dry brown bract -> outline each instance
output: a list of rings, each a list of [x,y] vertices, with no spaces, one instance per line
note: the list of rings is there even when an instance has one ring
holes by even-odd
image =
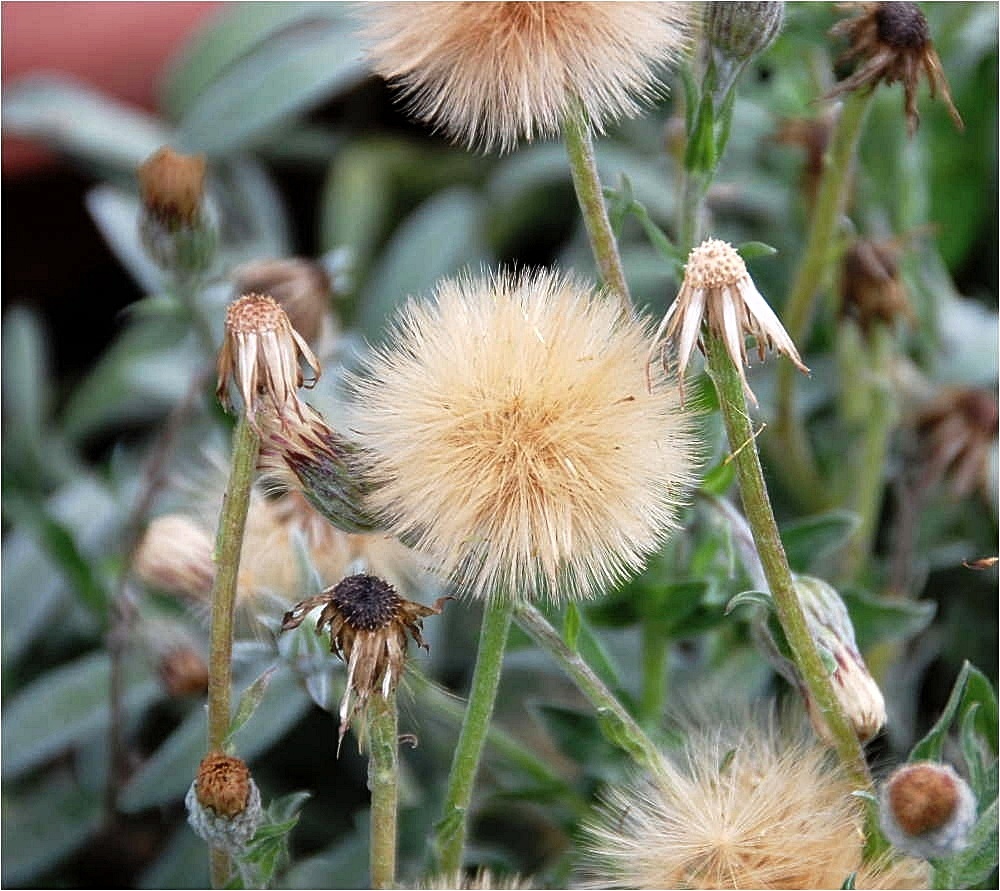
[[[297,628],[314,608],[324,606],[315,626],[317,633],[329,632],[332,651],[348,665],[347,685],[341,703],[339,737],[341,742],[355,714],[372,695],[390,696],[398,684],[405,664],[408,633],[420,647],[428,648],[421,635],[423,618],[441,612],[448,597],[438,599],[430,608],[400,597],[393,587],[375,576],[360,574],[348,577],[319,595],[302,601],[284,615],[281,631]]]
[[[272,297],[249,293],[231,303],[226,314],[225,333],[217,364],[218,379],[217,396],[224,405],[231,407],[229,392],[230,384],[234,383],[243,401],[245,411],[254,427],[259,395],[266,395],[280,415],[290,408],[300,419],[304,411],[297,395],[298,388],[315,385],[321,372],[319,361],[302,336],[295,330],[281,306]],[[299,361],[304,360],[312,374],[307,380]]]
[[[940,91],[953,122],[960,130],[965,126],[952,101],[949,88],[938,56],[933,46],[927,21],[917,4],[912,2],[872,2],[860,4],[861,9],[855,17],[841,21],[832,30],[831,34],[846,36],[851,44],[843,59],[863,59],[857,71],[827,94],[827,99],[864,87],[874,88],[879,83],[893,84],[898,81],[903,83],[908,134],[912,136],[920,123],[915,96],[921,70],[926,74],[932,98]]]

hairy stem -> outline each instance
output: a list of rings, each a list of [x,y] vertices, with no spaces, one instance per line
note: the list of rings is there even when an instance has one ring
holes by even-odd
[[[615,237],[610,222],[594,155],[594,149],[589,122],[582,106],[577,101],[564,123],[563,131],[574,187],[584,220],[588,237],[600,275],[605,285],[618,295],[624,313],[629,314],[632,308],[631,299]]]
[[[534,605],[520,601],[515,607],[515,618],[521,628],[557,661],[596,710],[603,731],[609,740],[623,749],[644,767],[654,772],[661,772],[663,759],[658,748],[616,697],[577,652],[573,651]]]
[[[370,865],[371,887],[375,889],[393,888],[395,882],[397,837],[398,787],[398,722],[395,692],[388,697],[374,696],[370,698],[368,708],[368,741],[369,745],[368,784],[371,797],[370,820]]]
[[[208,752],[223,751],[231,720],[232,653],[235,603],[240,559],[252,485],[256,467],[259,439],[245,415],[240,415],[234,434],[231,470],[220,516],[215,545],[216,574],[213,585],[209,649],[208,721]],[[212,860],[213,887],[223,887],[215,882],[222,873],[223,852],[213,851]],[[225,870],[228,876],[228,863]]]
[[[439,870],[446,874],[454,874],[462,867],[464,848],[468,830],[469,809],[475,780],[493,712],[511,620],[512,603],[502,601],[488,604],[484,611],[478,651],[467,708],[451,767],[442,818],[436,826],[435,846]]]
[[[809,631],[774,517],[766,487],[740,376],[721,339],[710,331],[705,331],[707,367],[715,383],[735,467],[745,514],[748,520],[778,616],[799,672],[833,737],[838,754],[853,781],[861,788],[869,788],[871,781],[861,744],[836,696],[830,677]]]

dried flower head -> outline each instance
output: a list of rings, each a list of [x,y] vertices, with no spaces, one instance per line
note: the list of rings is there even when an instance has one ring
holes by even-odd
[[[983,493],[991,490],[990,478],[991,458],[998,436],[998,404],[995,392],[976,388],[947,388],[919,412],[916,422],[922,452],[923,480],[927,485],[945,479],[954,498],[966,497],[978,488]]]
[[[356,714],[373,694],[388,698],[399,683],[405,663],[408,633],[419,646],[428,648],[421,635],[423,617],[440,614],[447,598],[439,598],[431,608],[400,597],[392,586],[375,576],[358,574],[346,578],[322,593],[299,603],[285,614],[282,624],[282,632],[298,627],[312,610],[323,605],[316,624],[317,633],[329,632],[332,651],[348,665],[348,674],[345,692],[341,703],[339,736],[341,741]]]
[[[518,875],[497,876],[487,869],[481,869],[470,875],[460,872],[456,874],[433,876],[414,887],[426,891],[456,889],[463,891],[487,891],[492,888],[498,891],[516,891],[516,889],[528,889],[532,887],[531,882]]]
[[[234,383],[239,392],[245,409],[254,424],[260,395],[266,395],[269,402],[280,415],[289,411],[302,419],[303,410],[297,395],[298,388],[314,385],[320,374],[320,365],[308,344],[291,324],[286,313],[272,297],[249,293],[232,302],[228,308],[225,323],[225,334],[217,365],[218,374],[217,395],[222,403],[231,408],[230,387]],[[309,367],[312,376],[306,379],[301,366],[301,360]]]
[[[511,150],[519,140],[555,135],[577,100],[598,132],[623,116],[633,116],[663,89],[657,77],[661,68],[677,59],[687,44],[687,21],[693,10],[688,4],[668,2],[513,2],[411,3],[393,2],[367,5],[373,43],[369,51],[375,71],[399,86],[413,116],[443,130],[450,138],[467,146]]]
[[[802,173],[801,186],[807,206],[810,212],[815,203],[820,180],[824,169],[824,159],[836,118],[836,110],[829,109],[812,118],[790,118],[783,120],[774,136],[774,141],[781,144],[801,147],[805,153],[805,162]],[[853,189],[848,187],[847,192],[849,202]],[[848,177],[853,179],[853,170],[848,170]]]
[[[793,342],[778,318],[754,284],[739,253],[729,243],[716,239],[708,239],[690,252],[685,268],[685,275],[679,293],[664,317],[656,334],[649,358],[653,358],[657,349],[664,349],[667,343],[674,342],[681,381],[696,344],[702,344],[702,322],[723,341],[732,360],[739,372],[747,395],[756,406],[757,400],[749,386],[744,369],[748,364],[746,342],[747,335],[755,337],[759,359],[763,360],[767,349],[783,353],[804,373],[808,373]],[[661,334],[665,343],[659,347]]]
[[[916,2],[867,2],[859,4],[860,8],[856,15],[835,25],[831,34],[846,36],[850,44],[844,59],[862,59],[862,63],[856,71],[827,94],[828,99],[860,88],[873,88],[880,83],[892,84],[898,81],[903,83],[908,135],[913,136],[919,124],[915,91],[922,71],[926,74],[932,98],[939,89],[955,126],[963,130],[963,122],[952,101],[949,88],[939,58],[931,40],[929,25]]]
[[[949,856],[964,848],[977,815],[977,806],[974,794],[967,784],[949,765],[927,761],[907,764],[895,770],[882,785],[879,798],[880,825],[887,838],[895,847],[913,856],[927,859]]]
[[[243,264],[234,270],[233,277],[239,294],[259,293],[271,296],[285,311],[293,328],[310,344],[315,346],[323,334],[330,335],[334,320],[330,310],[332,294],[331,284],[327,273],[319,263],[301,258],[280,259],[256,261]]]
[[[329,427],[320,414],[307,405],[298,402],[296,416],[269,409],[261,412],[258,417],[261,440],[258,464],[266,478],[290,491],[300,491],[319,512],[333,525],[348,532],[357,533],[370,531],[376,527],[375,521],[364,508],[365,487],[362,478],[362,466],[357,447]]]
[[[137,171],[141,198],[145,211],[171,232],[180,228],[192,228],[197,224],[203,201],[206,160],[204,155],[183,155],[164,145],[140,166]]]
[[[263,819],[260,792],[246,764],[241,759],[218,752],[211,752],[200,763],[197,776],[185,798],[189,823],[196,834],[213,846],[235,855],[243,852]]]
[[[586,856],[592,887],[643,889],[685,888],[740,889],[783,888],[840,888],[851,873],[856,873],[856,887],[922,887],[920,870],[896,868],[891,878],[915,883],[896,886],[888,883],[890,865],[885,860],[874,869],[863,869],[864,809],[849,781],[823,745],[768,727],[750,725],[689,734],[680,763],[667,763],[661,774],[628,787],[609,790],[596,817],[586,825]]]
[[[842,312],[847,316],[856,319],[863,330],[868,331],[875,322],[891,325],[901,318],[915,325],[916,319],[901,278],[898,262],[901,246],[898,239],[880,240],[861,238],[856,240],[848,247],[843,259],[841,277]]]
[[[434,566],[463,592],[476,597],[587,597],[635,571],[670,531],[692,470],[694,445],[688,419],[680,412],[677,390],[663,374],[647,389],[644,368],[650,340],[646,321],[622,316],[617,301],[553,272],[444,280],[431,301],[411,301],[397,318],[387,342],[370,354],[365,376],[355,382],[353,427],[368,453],[369,505],[389,530],[428,555]]]

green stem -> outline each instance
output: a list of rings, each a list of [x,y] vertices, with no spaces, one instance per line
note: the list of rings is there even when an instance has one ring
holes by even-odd
[[[873,91],[861,90],[850,94],[844,102],[823,161],[823,168],[803,255],[782,314],[784,324],[793,342],[804,349],[814,311],[815,300],[833,256],[832,248],[846,201],[852,164]],[[777,370],[776,389],[776,427],[782,453],[781,468],[795,491],[806,496],[818,496],[824,489],[806,433],[796,415],[795,392],[798,375],[791,363],[782,363]]]
[[[663,757],[658,748],[614,695],[578,653],[572,650],[535,606],[526,602],[518,602],[515,607],[515,617],[520,627],[558,662],[596,710],[604,733],[609,740],[623,749],[644,767],[653,772],[662,772]]]
[[[766,487],[740,376],[721,339],[710,331],[704,331],[708,369],[715,383],[739,484],[744,509],[773,599],[777,615],[804,683],[831,733],[839,756],[853,781],[861,788],[869,788],[871,781],[862,747],[837,698],[829,675],[809,631],[776,524]]]
[[[642,670],[642,688],[639,713],[644,724],[655,723],[660,719],[666,697],[667,686],[666,680],[669,652],[669,643],[661,635],[650,617],[646,616],[641,626]]]
[[[585,224],[588,237],[600,275],[605,285],[619,296],[624,314],[630,314],[632,309],[631,299],[615,237],[610,222],[595,159],[590,126],[585,112],[580,102],[575,102],[572,110],[564,122],[563,131],[574,186]]]
[[[398,720],[395,693],[386,698],[377,695],[370,698],[367,712],[369,749],[368,782],[371,797],[370,820],[370,863],[371,887],[375,889],[392,888],[395,883],[397,838],[398,790]]]
[[[493,712],[511,620],[512,604],[506,601],[489,603],[484,611],[478,652],[465,717],[451,766],[442,817],[436,828],[435,845],[439,871],[452,876],[461,869],[468,828],[469,809],[475,780]]]
[[[216,573],[213,585],[209,648],[208,718],[208,752],[223,751],[231,720],[232,649],[234,628],[234,615],[239,566],[251,490],[255,474],[259,440],[245,416],[241,415],[235,428],[230,476],[221,511],[215,546]],[[229,875],[228,858],[222,851],[212,850],[212,871],[213,887],[223,887]]]

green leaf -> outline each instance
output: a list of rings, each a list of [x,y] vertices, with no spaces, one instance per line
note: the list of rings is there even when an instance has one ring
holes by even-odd
[[[155,861],[140,877],[138,887],[146,889],[210,888],[209,861],[204,841],[193,833],[185,821],[172,835]]]
[[[141,243],[139,221],[141,211],[139,198],[135,193],[107,184],[101,184],[90,190],[85,197],[85,204],[90,215],[113,254],[144,292],[148,293],[157,291],[165,286],[166,278],[164,273],[147,254]]]
[[[967,661],[963,665],[947,703],[938,720],[927,734],[912,748],[908,760],[912,762],[920,760],[940,761],[948,733],[956,720],[962,722],[967,711],[975,704],[981,706],[975,710],[975,728],[991,746],[993,753],[997,753],[997,725],[998,715],[996,694],[985,675]]]
[[[0,649],[5,667],[16,662],[44,631],[56,610],[64,601],[65,587],[50,557],[24,529],[8,533],[3,544],[3,558],[0,562],[3,595],[0,599],[2,645]]]
[[[717,496],[722,496],[729,490],[735,480],[735,462],[723,460],[707,471],[701,482],[700,488],[706,493]]]
[[[222,156],[250,148],[285,122],[358,83],[368,73],[361,59],[361,44],[355,29],[347,20],[312,18],[302,20],[296,28],[274,34],[227,68],[201,90],[186,109],[178,124],[180,145],[188,151],[199,151],[214,156]]]
[[[562,636],[567,645],[571,650],[576,651],[578,646],[578,642],[581,625],[581,618],[579,610],[574,602],[571,601],[566,607],[565,611]]]
[[[372,271],[361,296],[360,323],[365,335],[374,340],[381,334],[386,318],[408,296],[428,293],[440,278],[454,273],[464,267],[487,262],[489,258],[480,229],[484,207],[481,199],[468,189],[455,187],[441,191],[418,207],[397,229]]]
[[[996,868],[998,859],[998,802],[994,800],[981,815],[969,834],[966,847],[951,857],[935,862],[933,887],[943,889],[956,889],[977,887],[989,877]]]
[[[748,241],[740,244],[736,249],[737,251],[744,260],[751,260],[759,257],[772,256],[778,253],[777,248],[765,243],[758,241]]]
[[[65,750],[88,741],[108,730],[110,661],[106,653],[96,651],[45,673],[17,693],[4,707],[2,724],[3,776],[7,778],[19,775],[41,764]],[[161,686],[151,674],[144,660],[132,660],[125,664],[123,706],[128,714],[138,713],[163,696]]]
[[[833,552],[844,544],[857,527],[859,520],[856,514],[843,510],[835,510],[809,517],[783,525],[781,529],[781,536],[791,569],[799,573],[808,573],[814,569],[819,560]]]
[[[728,615],[740,606],[762,607],[771,610],[774,608],[773,600],[769,592],[753,590],[748,590],[739,593],[729,600],[724,611]]]
[[[841,597],[847,607],[855,630],[856,640],[861,651],[865,651],[878,643],[893,640],[904,640],[914,636],[929,626],[936,612],[937,604],[933,601],[915,601],[892,597],[881,597],[859,590],[844,590]]]
[[[583,765],[585,769],[595,770],[601,765],[615,760],[618,756],[618,751],[604,735],[597,720],[592,714],[549,704],[538,704],[532,708],[541,718],[544,725],[560,750],[578,764]]]
[[[265,671],[246,689],[240,698],[235,716],[233,718],[225,738],[224,747],[228,747],[233,737],[250,719],[262,701],[272,677],[278,666],[272,666]]]

